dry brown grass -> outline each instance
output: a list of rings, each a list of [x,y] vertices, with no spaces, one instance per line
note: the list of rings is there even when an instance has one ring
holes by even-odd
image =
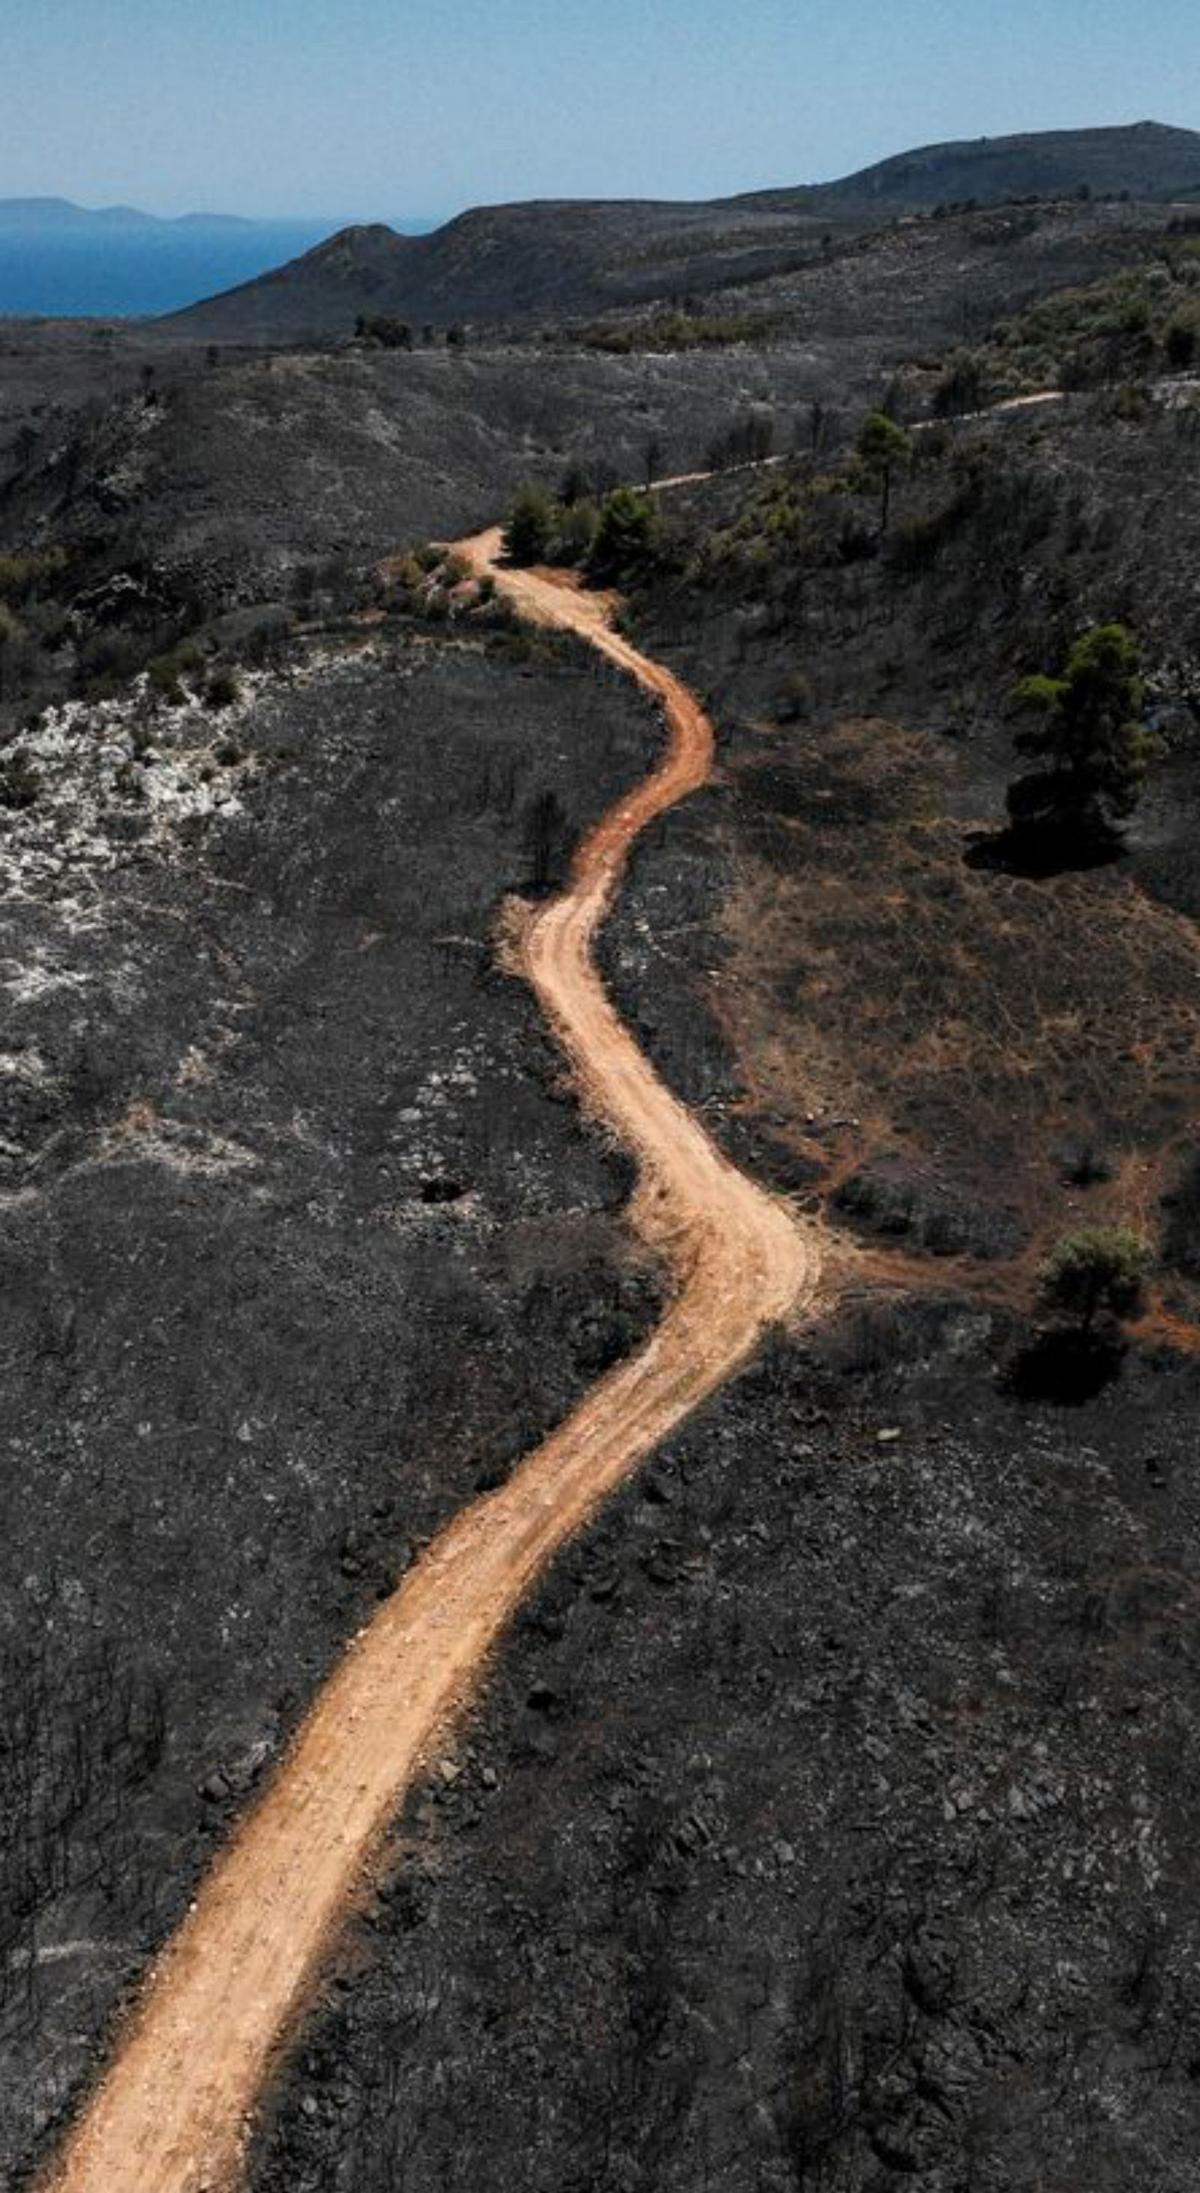
[[[732,956],[717,1007],[742,1061],[752,1109],[773,1115],[772,1129],[822,1160],[827,1195],[873,1155],[897,1152],[926,1181],[1012,1215],[1024,1239],[1023,1265],[1079,1217],[1120,1220],[1156,1239],[1160,1196],[1200,1104],[1195,1062],[1200,1024],[1200,941],[1190,923],[1151,901],[1129,877],[1112,867],[1036,881],[967,866],[970,835],[960,761],[940,740],[881,720],[794,726],[740,770],[731,846],[739,879],[725,916]],[[1111,1177],[1082,1187],[1068,1178],[1071,1146],[1106,1159]]]

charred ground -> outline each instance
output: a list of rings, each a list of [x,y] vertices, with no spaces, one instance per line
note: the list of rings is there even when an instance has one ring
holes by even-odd
[[[399,640],[262,679],[238,715],[240,759],[221,763],[199,704],[163,716],[155,749],[135,757],[113,703],[72,729],[37,806],[16,821],[4,948],[6,1532],[1,1593],[5,1697],[2,2010],[5,2171],[30,2158],[88,2067],[128,1984],[185,1904],[198,1870],[347,1635],[433,1529],[512,1462],[641,1331],[655,1304],[654,1276],[632,1263],[615,1217],[627,1185],[623,1161],[584,1136],[555,1086],[556,1065],[523,989],[495,972],[490,933],[504,891],[552,879],[581,824],[646,766],[654,726],[622,691],[555,657],[510,660],[463,641],[451,652]]]
[[[585,457],[634,473],[650,438],[683,470],[732,422],[770,411],[783,465],[672,495],[661,561],[632,604],[636,633],[712,703],[726,776],[645,846],[606,941],[611,982],[648,1050],[744,1165],[829,1209],[847,1242],[847,1298],[822,1335],[781,1345],[666,1452],[546,1581],[472,1721],[410,1807],[309,2034],[264,2110],[253,2183],[360,2193],[494,2186],[1020,2193],[1184,2193],[1194,2174],[1200,2015],[1195,1979],[1195,1521],[1196,1119],[1194,409],[1165,352],[1188,278],[1167,214],[1078,204],[918,222],[775,281],[779,339],[675,350],[602,351],[557,323],[552,346],[243,357],[146,347],[149,337],[14,334],[12,421],[49,402],[9,464],[7,546],[65,558],[13,606],[27,652],[3,721],[39,786],[3,816],[11,858],[4,1062],[12,1522],[5,1557],[5,2162],[30,2165],[134,1977],[343,1638],[435,1524],[508,1463],[652,1316],[654,1277],[629,1264],[618,1220],[626,1168],[582,1132],[526,998],[492,969],[487,937],[506,888],[550,883],[578,827],[644,767],[654,727],[630,696],[436,587],[398,618],[370,571],[382,551],[495,516],[510,486]],[[1120,859],[1095,869],[1024,876],[997,850],[1017,676],[1056,661],[1084,623],[1116,614],[1141,635],[1164,752]],[[1158,1313],[1102,1392],[1072,1410],[1020,1398],[1011,1373],[1031,1335],[1038,1254],[1053,1231],[1095,1213],[1133,1221],[1155,1244]],[[861,412],[883,398],[922,426],[888,518],[851,454]],[[981,422],[932,419],[968,348],[994,396],[1066,378],[1065,404]]]

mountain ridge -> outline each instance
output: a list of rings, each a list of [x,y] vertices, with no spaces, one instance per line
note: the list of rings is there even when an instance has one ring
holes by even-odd
[[[379,222],[349,226],[293,261],[172,316],[164,326],[205,339],[294,340],[349,333],[357,313],[386,313],[415,322],[528,320],[538,313],[593,311],[748,279],[791,265],[830,231],[864,231],[908,212],[928,211],[943,203],[992,203],[1022,196],[1200,200],[1200,132],[1145,122],[1102,129],[1035,133],[918,147],[828,184],[807,184],[705,201],[544,199],[475,207],[425,235],[404,235]]]

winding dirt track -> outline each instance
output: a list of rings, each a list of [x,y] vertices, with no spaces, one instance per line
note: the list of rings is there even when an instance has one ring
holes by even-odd
[[[610,630],[608,605],[537,574],[503,569],[498,529],[459,547],[476,571],[489,572],[526,619],[578,631],[662,704],[670,735],[664,762],[581,844],[567,891],[523,922],[517,953],[571,1063],[583,1099],[638,1156],[641,1171],[633,1222],[670,1260],[678,1291],[647,1347],[599,1383],[569,1420],[525,1460],[501,1490],[478,1501],[451,1524],[351,1646],[310,1712],[291,1751],[213,1868],[189,1916],[154,1968],[141,2007],[45,2183],[46,2193],[195,2193],[228,2186],[236,2177],[250,2116],[275,2052],[300,2013],[349,1898],[433,1741],[468,1696],[505,1624],[545,1564],[646,1454],[750,1357],[766,1325],[810,1306],[821,1270],[819,1232],[740,1175],[657,1078],[608,1001],[590,952],[638,831],[706,780],[712,766],[712,727],[687,690]]]

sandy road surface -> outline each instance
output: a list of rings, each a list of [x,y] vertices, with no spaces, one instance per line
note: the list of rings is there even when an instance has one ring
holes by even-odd
[[[750,1356],[765,1325],[810,1304],[820,1272],[819,1233],[736,1172],[658,1079],[610,1005],[590,956],[593,940],[638,830],[708,777],[713,733],[701,709],[677,682],[608,629],[606,604],[537,574],[495,570],[497,584],[531,620],[577,629],[661,702],[671,734],[663,764],[582,843],[567,891],[525,921],[515,947],[574,1069],[584,1099],[637,1154],[641,1168],[633,1219],[670,1257],[678,1286],[673,1303],[644,1351],[601,1381],[567,1423],[526,1458],[502,1489],[476,1503],[446,1529],[354,1643],[312,1707],[291,1751],[212,1869],[189,1916],[156,1965],[139,2011],[46,2181],[47,2193],[201,2193],[235,2179],[249,2119],[275,2052],[300,2013],[352,1891],[437,1734],[468,1696],[505,1624],[540,1570],[638,1461]],[[460,550],[480,572],[497,563],[499,532],[463,544]]]

